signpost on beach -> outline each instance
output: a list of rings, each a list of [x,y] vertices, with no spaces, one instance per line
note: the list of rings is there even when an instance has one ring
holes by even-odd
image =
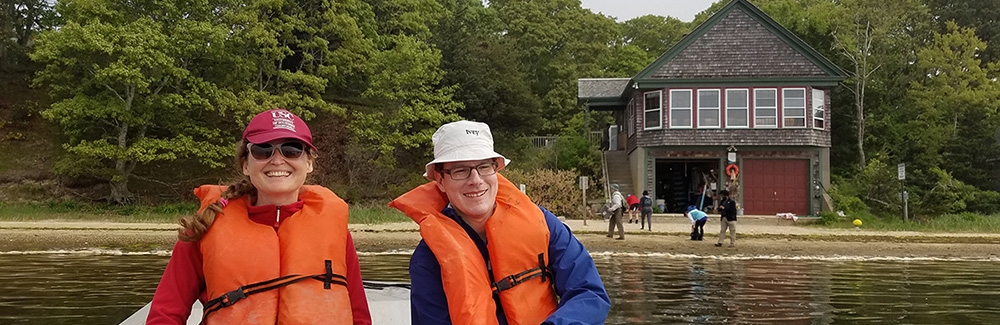
[[[586,196],[586,191],[589,187],[589,177],[585,176],[580,176],[579,181],[579,185],[582,191],[583,205],[588,208],[587,209],[589,212],[589,206],[587,205]],[[587,219],[589,218],[589,214],[588,216],[584,218],[584,224],[586,227],[587,223]]]
[[[900,163],[897,167],[897,174],[898,178],[902,183],[902,189],[901,198],[903,202],[903,215],[904,221],[908,221],[908,193],[905,188],[905,163]]]

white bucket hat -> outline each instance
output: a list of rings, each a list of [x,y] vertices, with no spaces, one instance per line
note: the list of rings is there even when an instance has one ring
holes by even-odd
[[[511,161],[494,151],[494,142],[489,126],[484,123],[463,120],[449,123],[441,126],[432,136],[432,141],[434,148],[434,159],[425,165],[425,172],[423,176],[429,180],[433,180],[434,170],[434,165],[440,163],[463,161],[471,161],[495,158],[503,158],[498,163],[498,170],[502,170]]]

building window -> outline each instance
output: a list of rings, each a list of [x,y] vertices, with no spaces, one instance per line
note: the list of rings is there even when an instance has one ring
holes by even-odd
[[[699,97],[698,106],[698,128],[720,128],[720,90],[698,90]]]
[[[817,129],[825,129],[825,93],[823,90],[813,89],[812,91],[812,95],[813,127]]]
[[[653,92],[644,93],[644,129],[658,129],[661,127],[662,101],[662,91],[657,91]]]
[[[628,136],[632,136],[635,132],[636,118],[637,116],[636,111],[638,108],[636,107],[634,98],[629,101],[627,108],[628,113],[627,120],[628,125],[627,129],[628,131]]]
[[[670,90],[670,128],[688,128],[692,127],[692,90]]]
[[[726,92],[726,128],[744,128],[748,127],[749,111],[749,91],[746,89],[728,89]]]
[[[777,89],[755,89],[754,104],[755,127],[773,128],[777,126]]]
[[[804,128],[806,125],[806,110],[805,89],[783,89],[782,103],[783,113],[783,127],[792,128]]]

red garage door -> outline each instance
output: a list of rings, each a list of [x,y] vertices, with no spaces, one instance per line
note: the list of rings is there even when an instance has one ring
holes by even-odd
[[[799,215],[806,215],[809,211],[808,203],[809,169],[808,160],[799,159],[791,160],[781,160],[759,159],[755,160],[743,159],[741,170],[743,181],[743,197],[742,201],[745,214],[758,215],[770,215],[789,212]]]

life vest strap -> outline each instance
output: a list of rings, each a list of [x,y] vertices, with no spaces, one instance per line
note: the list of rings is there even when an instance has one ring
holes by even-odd
[[[313,279],[324,283],[324,289],[330,289],[332,284],[347,286],[346,277],[342,275],[332,273],[331,261],[326,260],[326,272],[322,274],[310,275],[300,275],[296,274],[288,275],[239,287],[205,303],[204,310],[203,319],[207,319],[208,315],[223,308],[228,307],[249,296],[258,293],[276,289],[308,279]]]
[[[544,257],[544,253],[539,253],[538,258],[539,266],[511,275],[504,277],[493,283],[491,285],[494,295],[498,294],[503,291],[510,289],[522,283],[534,278],[541,276],[544,283],[548,277],[550,280],[553,276],[550,270],[545,264]]]

